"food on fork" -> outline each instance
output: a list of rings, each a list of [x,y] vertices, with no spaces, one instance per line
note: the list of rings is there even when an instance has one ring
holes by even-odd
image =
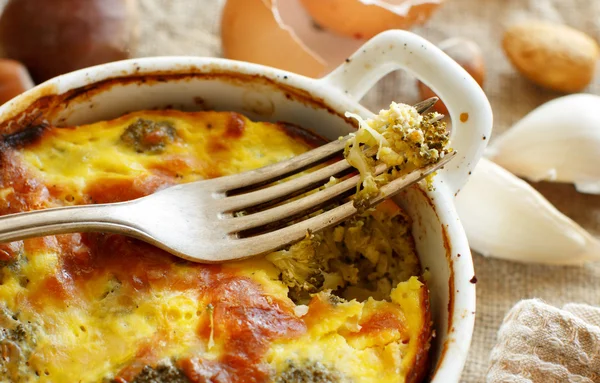
[[[358,206],[364,206],[368,200],[378,194],[380,186],[408,173],[415,170],[435,163],[449,153],[448,145],[449,135],[445,123],[441,121],[442,115],[435,113],[430,113],[424,116],[418,113],[414,107],[404,104],[398,104],[393,101],[388,110],[383,110],[377,115],[370,119],[366,120],[353,113],[346,113],[346,117],[352,117],[358,121],[359,127],[353,138],[348,141],[344,155],[349,163],[359,171],[361,176],[361,182],[355,201]],[[383,162],[391,169],[379,175],[374,174],[374,165],[379,162]],[[368,156],[363,150],[364,146],[378,148],[375,156]]]
[[[182,260],[146,243],[120,235],[101,233],[66,234],[0,244],[0,346],[7,356],[0,359],[0,375],[14,382],[242,382],[372,382],[418,382],[425,376],[431,328],[428,292],[416,252],[409,217],[391,199],[333,228],[317,233],[308,233],[306,239],[286,249],[250,259],[216,265],[199,264]],[[241,172],[284,160],[322,144],[322,138],[285,123],[255,122],[235,112],[188,112],[164,110],[133,112],[113,120],[72,127],[33,125],[3,136],[0,146],[0,215],[59,206],[123,201],[140,197],[172,185]],[[392,177],[443,155],[447,138],[434,115],[421,118],[406,106],[396,105],[397,110],[377,117],[368,129],[357,131],[354,144],[379,145],[379,158],[401,167],[392,171]],[[361,171],[369,170],[373,160],[364,155],[352,154],[366,163]],[[370,186],[380,181],[375,174],[362,173]],[[409,150],[405,166],[394,150]],[[369,128],[378,132],[369,138]]]

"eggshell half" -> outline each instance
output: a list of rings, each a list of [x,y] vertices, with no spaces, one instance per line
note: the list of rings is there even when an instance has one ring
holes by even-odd
[[[406,29],[424,23],[444,0],[300,0],[313,19],[323,27],[342,35],[360,39],[370,38],[381,32],[390,29]]]
[[[325,71],[327,63],[310,50],[292,31],[283,24],[277,9],[277,0],[228,0],[224,7],[222,17],[221,32],[223,55],[228,58],[267,65],[313,77],[321,76]]]

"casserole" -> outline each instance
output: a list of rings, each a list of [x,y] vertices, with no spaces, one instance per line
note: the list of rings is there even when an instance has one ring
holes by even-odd
[[[378,35],[325,79],[316,80],[260,66],[215,59],[187,58],[149,58],[108,64],[68,74],[46,82],[0,108],[2,128],[5,133],[19,132],[24,126],[36,126],[45,120],[56,126],[72,126],[115,118],[132,111],[170,108],[182,110],[224,110],[240,112],[256,120],[289,122],[312,129],[328,139],[334,139],[352,129],[352,124],[342,116],[346,110],[365,116],[370,114],[355,101],[384,74],[399,67],[404,67],[414,72],[446,101],[455,122],[452,138],[454,147],[460,155],[449,168],[439,174],[431,191],[416,187],[406,191],[396,200],[412,218],[413,234],[422,265],[428,271],[434,322],[437,336],[434,342],[432,379],[457,380],[465,360],[475,315],[474,300],[474,275],[468,247],[452,205],[452,199],[479,158],[491,130],[491,113],[484,95],[474,81],[455,63],[430,44],[412,34],[396,31]]]
[[[182,260],[141,241],[111,233],[72,233],[0,244],[2,264],[0,278],[0,376],[7,376],[12,383],[45,382],[177,383],[272,381],[280,383],[319,381],[326,378],[332,382],[420,382],[427,365],[431,328],[428,293],[415,252],[409,218],[391,200],[333,227],[311,234],[289,247],[247,260],[208,265]],[[308,132],[284,123],[253,122],[237,112],[158,110],[128,113],[117,119],[73,127],[33,126],[3,137],[0,153],[0,214],[23,210],[129,200],[172,185],[234,173],[281,161],[310,149],[319,140]],[[163,204],[164,219],[177,219],[178,212]],[[183,239],[207,251],[192,234]],[[446,138],[445,126],[438,126]]]

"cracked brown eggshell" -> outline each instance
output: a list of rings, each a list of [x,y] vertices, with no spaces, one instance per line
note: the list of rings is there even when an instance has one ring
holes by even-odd
[[[227,58],[266,65],[298,73],[312,77],[322,75],[326,67],[326,62],[308,49],[291,30],[283,26],[277,10],[277,0],[228,0],[223,9],[221,25],[221,34],[223,54]]]
[[[299,0],[227,0],[223,10],[221,24],[221,35],[223,55],[227,58],[266,65],[312,77],[320,77],[334,69],[359,48],[367,39],[378,33],[391,28],[405,27],[424,20],[429,13],[441,0],[397,0],[388,2],[376,1],[387,6],[376,5],[374,10],[369,5],[366,12],[360,11],[364,5],[360,1],[346,0],[343,12],[359,12],[360,18],[347,19],[333,15],[332,23],[342,25],[342,29],[349,27],[354,28],[350,34],[338,34],[334,28],[323,27],[327,22],[320,26],[313,19],[332,16],[331,12],[336,12],[335,4],[341,5],[335,0],[312,3],[305,3]]]
[[[311,0],[300,0],[313,19],[321,26],[341,35],[360,39],[372,37],[386,30],[393,29],[408,29],[413,26],[422,24],[427,21],[435,9],[441,4],[443,0]]]

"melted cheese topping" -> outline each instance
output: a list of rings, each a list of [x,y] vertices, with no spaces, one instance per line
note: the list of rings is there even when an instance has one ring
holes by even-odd
[[[263,257],[219,266],[184,262],[140,241],[112,234],[90,233],[37,238],[0,246],[0,374],[12,382],[131,382],[143,376],[144,366],[170,365],[172,374],[161,382],[189,382],[300,381],[286,378],[295,374],[310,382],[320,365],[339,382],[401,382],[413,375],[418,358],[424,359],[429,338],[428,290],[415,278],[400,284],[391,294],[391,301],[343,301],[327,292],[317,293],[306,307],[293,304],[276,268]],[[240,114],[219,112],[148,111],[133,113],[111,121],[70,128],[47,128],[39,140],[18,150],[1,145],[0,214],[62,205],[120,201],[145,195],[172,184],[237,173],[280,161],[311,149],[311,144],[291,133],[282,125],[250,121]],[[126,129],[141,118],[171,125],[177,134],[155,153],[140,152],[120,139]],[[290,373],[291,363],[299,370]]]
[[[149,172],[160,176],[175,177],[180,183],[238,173],[246,170],[258,168],[301,153],[309,148],[307,143],[291,138],[280,125],[253,122],[238,114],[213,112],[183,113],[177,111],[133,112],[116,120],[100,122],[82,127],[52,129],[40,143],[23,152],[26,162],[38,170],[46,182],[70,188],[77,195],[81,195],[84,188],[100,181],[116,181],[148,176]],[[139,153],[127,146],[120,138],[125,128],[140,118],[172,123],[177,132],[177,137],[161,155]]]
[[[426,304],[424,300],[424,286],[415,276],[408,281],[401,283],[392,292],[391,302],[379,301],[370,298],[365,302],[350,301],[342,303],[333,304],[326,294],[320,293],[315,296],[308,306],[308,311],[304,319],[309,324],[307,333],[301,337],[277,344],[267,353],[267,358],[279,371],[286,366],[285,361],[291,358],[295,360],[318,360],[346,373],[350,382],[404,382],[413,370],[415,359],[423,346],[419,333],[428,326],[423,315]]]

